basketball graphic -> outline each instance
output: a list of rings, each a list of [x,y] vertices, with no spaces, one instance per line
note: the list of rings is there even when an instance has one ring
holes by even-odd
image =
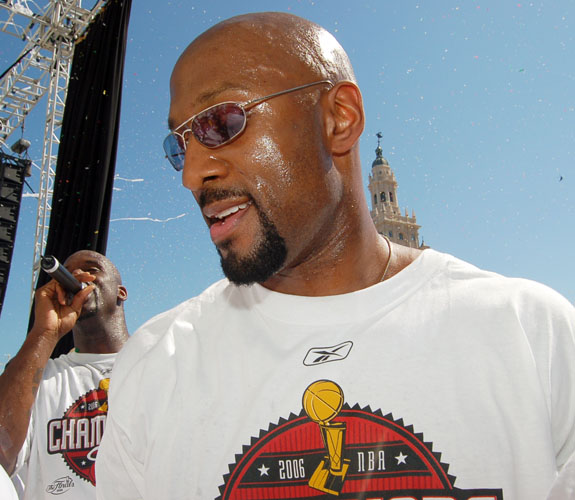
[[[305,391],[303,396],[302,405],[305,411],[311,420],[322,425],[326,424],[338,415],[342,408],[344,401],[344,396],[343,391],[335,382],[327,380],[319,380],[309,385]]]

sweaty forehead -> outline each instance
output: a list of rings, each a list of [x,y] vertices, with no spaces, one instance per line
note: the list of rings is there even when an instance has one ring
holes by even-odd
[[[192,113],[196,113],[208,106],[224,100],[247,100],[313,80],[304,70],[284,56],[274,56],[272,51],[255,51],[250,49],[256,43],[237,42],[232,50],[221,50],[221,45],[213,40],[187,50],[178,61],[173,71],[170,83],[171,104],[168,122],[169,128],[173,129],[189,117]]]
[[[94,264],[107,267],[109,261],[106,257],[96,252],[91,251],[87,250],[82,250],[72,254],[66,259],[65,263],[66,267],[71,268],[75,268]]]
[[[257,38],[251,37],[238,38],[229,43],[225,41],[229,34],[223,32],[222,37],[199,42],[189,47],[182,55],[175,66],[170,82],[172,94],[180,90],[195,90],[199,99],[205,94],[221,87],[248,89],[252,86],[267,80],[282,79],[288,74],[303,73],[305,69],[301,67],[286,54],[274,47],[265,46],[258,42]],[[231,43],[231,47],[223,48]]]

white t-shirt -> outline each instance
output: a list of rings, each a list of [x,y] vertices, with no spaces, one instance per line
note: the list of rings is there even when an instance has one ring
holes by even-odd
[[[15,489],[8,475],[2,466],[0,466],[0,498],[3,500],[19,500]]]
[[[150,320],[130,339],[119,356],[111,383],[109,417],[97,464],[98,499],[312,498],[328,494],[327,498],[498,500],[541,500],[546,496],[558,470],[575,449],[575,309],[561,296],[543,285],[483,271],[450,256],[427,249],[415,262],[389,280],[353,293],[326,297],[299,297],[272,292],[260,286],[235,287],[223,279],[198,296]]]
[[[566,464],[562,468],[548,495],[547,500],[575,500],[575,454],[573,454]]]
[[[91,354],[71,352],[48,362],[38,392],[32,413],[26,440],[19,454],[14,475],[23,481],[25,490],[23,498],[32,500],[61,498],[78,499],[95,498],[95,459],[104,429],[107,413],[107,392],[110,374],[117,354]]]

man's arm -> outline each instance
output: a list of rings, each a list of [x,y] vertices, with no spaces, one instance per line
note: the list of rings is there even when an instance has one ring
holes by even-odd
[[[46,365],[59,339],[72,329],[78,318],[85,300],[93,290],[93,286],[88,286],[75,295],[70,305],[67,304],[65,291],[53,280],[35,292],[35,322],[18,353],[9,363],[0,377],[0,463],[9,475],[13,473],[18,454],[26,438],[31,412]],[[82,273],[82,281],[90,281],[94,279],[87,273]]]

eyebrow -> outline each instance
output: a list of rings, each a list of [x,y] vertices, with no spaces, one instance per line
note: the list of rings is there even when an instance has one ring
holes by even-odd
[[[214,99],[221,94],[227,91],[231,90],[248,91],[247,87],[239,85],[235,83],[225,82],[217,88],[210,89],[200,94],[198,94],[194,100],[194,104],[205,104]],[[175,127],[179,126],[182,122],[177,123],[170,117],[168,117],[167,124],[169,130],[173,130]],[[195,115],[190,115],[189,119],[190,118]]]
[[[82,268],[88,266],[95,266],[99,268],[102,268],[102,264],[98,261],[94,260],[87,260],[83,262],[82,262],[80,267],[78,268]]]
[[[100,267],[102,267],[102,263],[100,261],[94,260],[89,260],[85,261],[85,264]]]

